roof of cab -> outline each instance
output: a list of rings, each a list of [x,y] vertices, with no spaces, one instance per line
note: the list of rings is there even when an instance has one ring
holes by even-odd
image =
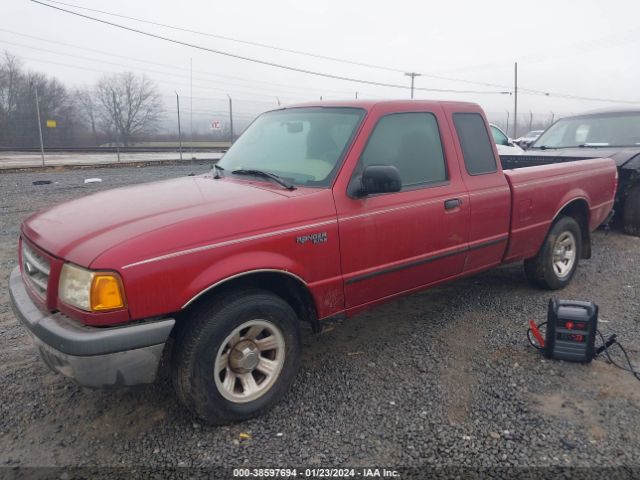
[[[370,111],[373,107],[381,105],[395,105],[400,106],[413,107],[420,105],[427,107],[432,107],[435,105],[441,105],[456,106],[460,108],[465,107],[478,107],[477,103],[469,102],[434,100],[403,100],[398,99],[394,100],[349,100],[333,101],[333,100],[303,103],[284,106],[280,110],[293,108],[316,107],[341,107],[362,108]]]

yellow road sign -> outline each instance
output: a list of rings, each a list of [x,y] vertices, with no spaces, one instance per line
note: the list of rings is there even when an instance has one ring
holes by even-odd
[[[57,123],[56,120],[46,120],[46,127],[49,128],[55,128],[57,127]]]

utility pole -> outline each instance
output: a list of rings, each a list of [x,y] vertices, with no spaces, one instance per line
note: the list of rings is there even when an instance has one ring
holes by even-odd
[[[355,94],[355,98],[357,101],[358,97],[358,93],[356,90]]]
[[[193,62],[191,57],[190,59],[190,139],[191,147],[190,145],[191,151],[190,149],[191,155],[192,162],[194,158],[193,153],[193,144],[194,140],[193,131]]]
[[[183,161],[182,144],[181,130],[180,111],[180,107],[179,96],[177,91],[175,91],[176,95],[177,107],[178,132],[179,140],[179,147],[180,161]]]
[[[530,114],[529,131],[533,130],[532,129],[532,124],[533,114],[531,110],[530,109]]]
[[[514,79],[514,118],[513,137],[514,139],[518,138],[517,135],[517,123],[518,93],[518,75],[517,62],[515,62]]]
[[[278,96],[276,96],[277,104],[279,106],[281,106],[281,104],[280,100]]]
[[[411,77],[411,97],[409,98],[413,99],[414,97],[414,83],[415,77],[420,76],[422,75],[420,73],[412,72],[408,72],[404,75]]]
[[[38,127],[39,134],[40,146],[42,162],[42,166],[45,167],[45,162],[44,151],[43,140],[41,120],[39,104],[39,98],[38,94],[37,85],[34,84],[36,108]]]
[[[117,161],[119,164],[120,160],[119,136],[118,134],[119,114],[117,105],[115,92],[112,92],[113,105],[114,111],[114,116],[115,136],[117,155]]]
[[[229,113],[230,133],[230,143],[233,144],[234,137],[233,118],[232,102],[232,98],[227,94],[229,102]]]

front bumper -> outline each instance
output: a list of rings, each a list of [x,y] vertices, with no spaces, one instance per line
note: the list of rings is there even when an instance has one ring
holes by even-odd
[[[83,386],[98,387],[130,386],[139,384],[152,383],[155,379],[166,341],[175,323],[175,319],[164,319],[125,326],[106,328],[89,327],[78,323],[59,313],[49,314],[41,312],[28,295],[18,267],[11,272],[9,286],[12,307],[17,317],[27,329],[44,362],[53,370],[71,378]]]

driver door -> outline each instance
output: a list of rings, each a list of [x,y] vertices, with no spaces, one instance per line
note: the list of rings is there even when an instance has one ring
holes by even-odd
[[[463,269],[467,245],[469,212],[468,193],[461,179],[456,156],[448,130],[439,130],[439,125],[447,125],[441,110],[393,113],[381,112],[365,145],[360,152],[354,175],[359,174],[367,165],[384,164],[398,167],[403,187],[399,192],[373,195],[361,198],[352,198],[347,194],[335,195],[339,225],[346,308],[352,308],[405,292],[460,274]]]

